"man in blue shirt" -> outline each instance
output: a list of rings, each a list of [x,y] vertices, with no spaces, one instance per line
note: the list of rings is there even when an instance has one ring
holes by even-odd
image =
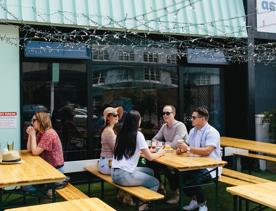
[[[177,147],[177,153],[182,153],[186,152],[191,153],[196,155],[209,157],[217,160],[221,160],[220,143],[220,134],[215,128],[208,124],[209,114],[206,108],[202,107],[197,107],[199,108],[194,109],[192,115],[192,123],[193,127],[189,133],[187,144],[183,143],[179,143]],[[196,187],[186,188],[185,187],[184,192],[189,196],[193,198],[188,205],[183,207],[184,210],[193,210],[199,207],[199,211],[207,211],[208,209],[206,204],[206,200],[203,192],[200,186],[194,186]],[[209,173],[207,172],[213,169],[211,168],[201,170],[189,171],[185,173],[185,179],[184,183],[190,180],[194,180],[196,178],[192,185],[197,185],[202,184],[211,179],[216,177],[215,170]],[[221,174],[221,166],[219,170],[219,175]]]

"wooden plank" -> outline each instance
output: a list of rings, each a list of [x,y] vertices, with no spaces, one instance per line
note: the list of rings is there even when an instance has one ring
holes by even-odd
[[[59,182],[63,181],[65,179],[65,175],[60,172],[39,156],[34,156],[25,150],[20,152],[21,158],[23,163],[19,164],[9,165],[0,165],[0,172],[6,172],[4,173],[0,173],[0,188],[4,187],[13,186],[19,186],[33,184],[41,184]]]
[[[275,162],[276,162],[276,157],[274,157],[263,155],[248,153],[243,153],[237,152],[233,154],[235,155],[247,157],[259,159],[264,160]]]
[[[265,183],[246,185],[231,187],[227,187],[229,188],[225,189],[233,195],[236,195],[249,200],[266,206],[271,208],[276,209],[276,199],[275,201],[276,195],[276,182],[268,182],[270,183]]]
[[[70,211],[82,210],[105,211],[115,211],[115,209],[110,206],[99,199],[97,198],[87,198],[89,199],[84,199],[72,200],[64,202],[51,203],[47,204],[32,206],[18,208],[8,209],[5,211],[46,211],[44,210],[51,211],[58,211],[56,210],[63,211],[63,210]]]
[[[217,160],[207,157],[200,157],[200,156],[189,153],[184,153],[180,155],[177,155],[175,149],[174,151],[170,153],[166,153],[165,155],[158,158],[153,161],[157,162],[162,164],[176,169],[179,171],[187,171],[199,169],[204,169],[210,167],[214,167],[227,165],[227,161]]]
[[[256,152],[265,153],[263,154],[275,155],[276,157],[276,144],[268,143],[257,141],[242,139],[227,137],[221,137],[221,146],[224,147],[231,147],[248,150]]]
[[[141,186],[130,186],[132,187],[126,186],[121,186],[112,182],[112,179],[110,175],[101,174],[98,170],[96,165],[90,165],[86,167],[87,171],[100,178],[106,182],[126,192],[127,192],[143,201],[152,201],[164,199],[164,195],[161,194],[157,192],[151,190],[145,187]]]
[[[69,182],[64,188],[58,189],[56,191],[58,194],[66,200],[71,200],[78,199],[89,198],[88,196],[78,189],[71,184]]]
[[[225,168],[223,168],[222,173],[222,175],[236,179],[242,180],[249,183],[253,183],[255,184],[262,183],[271,182],[271,180],[269,180],[258,177],[251,175],[246,174],[244,173],[229,169]]]
[[[233,186],[244,185],[253,184],[245,181],[240,180],[225,176],[221,175],[218,180],[218,181],[226,184],[229,185]]]

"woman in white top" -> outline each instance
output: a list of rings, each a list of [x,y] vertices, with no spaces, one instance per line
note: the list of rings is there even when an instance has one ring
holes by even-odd
[[[141,151],[147,160],[153,160],[165,154],[165,151],[162,149],[157,152],[153,154],[149,150],[143,134],[138,130],[141,122],[141,117],[138,111],[132,110],[126,116],[122,128],[118,134],[114,150],[114,154],[112,162],[112,169],[111,173],[112,177],[114,183],[125,186],[144,186],[152,190],[157,191],[159,186],[159,182],[153,175],[153,170],[149,168],[145,167],[137,167],[139,159]],[[145,210],[148,208],[147,204],[144,204],[139,207],[139,211]]]

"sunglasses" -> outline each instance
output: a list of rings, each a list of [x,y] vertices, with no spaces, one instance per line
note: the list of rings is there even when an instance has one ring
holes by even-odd
[[[162,112],[163,115],[167,115],[168,116],[172,113],[174,112]]]
[[[118,117],[119,115],[115,113],[109,113],[108,116]]]
[[[33,123],[39,119],[33,118],[32,120],[32,124]]]

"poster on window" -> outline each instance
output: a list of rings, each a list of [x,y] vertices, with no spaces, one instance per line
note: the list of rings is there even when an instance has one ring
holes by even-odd
[[[0,129],[3,128],[16,128],[16,122],[17,112],[0,112]]]
[[[256,0],[257,6],[257,31],[259,32],[276,33],[276,0]]]

